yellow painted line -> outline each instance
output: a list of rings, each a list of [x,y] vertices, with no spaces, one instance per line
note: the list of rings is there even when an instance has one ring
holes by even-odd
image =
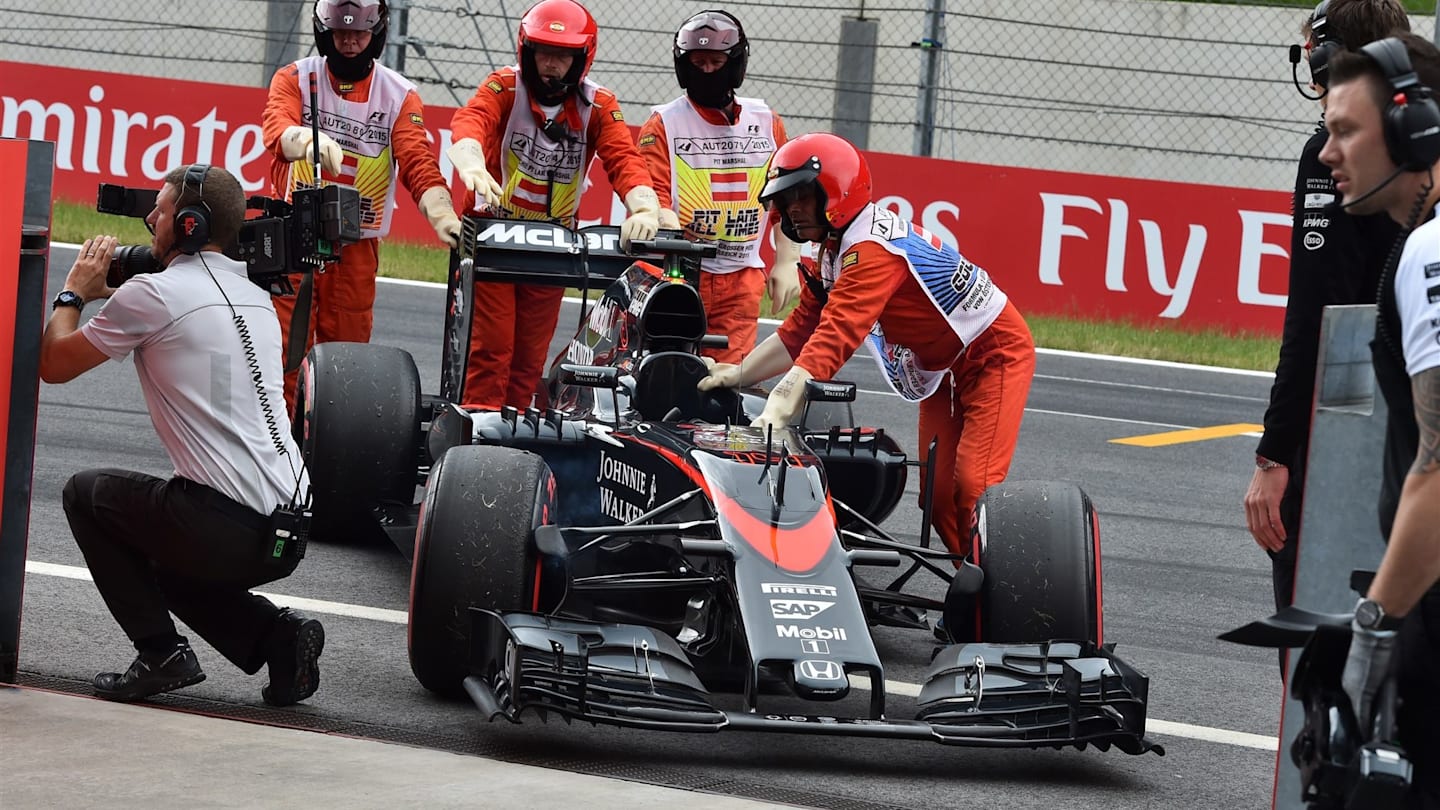
[[[1263,425],[1240,423],[1157,433],[1109,440],[1113,443],[1143,447],[1155,447],[1247,435],[1263,430]]]

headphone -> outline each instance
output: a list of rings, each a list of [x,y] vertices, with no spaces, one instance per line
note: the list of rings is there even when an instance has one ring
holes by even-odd
[[[1431,89],[1421,84],[1413,69],[1404,43],[1399,38],[1391,37],[1367,44],[1360,51],[1380,67],[1394,95],[1382,111],[1382,127],[1387,151],[1392,162],[1405,171],[1423,171],[1429,169],[1440,157],[1440,108],[1432,96]]]
[[[197,200],[176,212],[173,219],[173,249],[183,254],[190,255],[198,253],[210,241],[211,229],[210,223],[211,210],[203,198],[203,185],[211,165],[196,163],[188,166],[185,171],[179,197],[184,198],[187,189],[194,185]]]
[[[1328,36],[1328,27],[1326,15],[1329,0],[1322,0],[1313,11],[1310,22],[1311,34],[1315,43],[1308,56],[1308,64],[1312,82],[1323,90],[1328,87],[1328,63],[1337,54],[1345,50],[1344,42]]]

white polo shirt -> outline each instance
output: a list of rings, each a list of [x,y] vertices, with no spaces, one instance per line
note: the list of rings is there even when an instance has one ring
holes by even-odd
[[[117,362],[134,352],[136,369],[154,427],[175,468],[175,474],[209,486],[265,515],[279,504],[289,502],[298,485],[302,498],[310,486],[298,448],[293,440],[283,393],[282,346],[278,321],[270,296],[247,279],[244,265],[215,252],[208,252],[176,258],[163,272],[136,276],[125,283],[80,331],[100,351]],[[250,336],[249,362],[231,306]],[[256,379],[269,408],[262,410]]]

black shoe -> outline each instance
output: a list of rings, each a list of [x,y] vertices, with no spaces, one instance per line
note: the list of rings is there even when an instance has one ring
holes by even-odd
[[[935,640],[943,644],[948,644],[952,643],[951,635],[945,627],[943,615],[934,623],[933,633]]]
[[[289,608],[281,609],[267,644],[267,658],[270,683],[262,691],[262,698],[266,704],[273,706],[289,706],[309,698],[318,690],[320,675],[317,662],[324,647],[324,632],[321,623]]]
[[[129,702],[192,685],[204,681],[206,677],[188,643],[183,642],[162,652],[141,652],[124,674],[112,672],[98,674],[92,681],[95,695],[106,700]]]

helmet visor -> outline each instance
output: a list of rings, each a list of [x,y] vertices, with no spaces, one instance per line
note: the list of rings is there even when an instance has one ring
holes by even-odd
[[[380,0],[317,0],[315,12],[315,17],[324,28],[329,30],[373,31],[381,21],[382,7]]]
[[[763,205],[769,205],[773,202],[778,202],[780,197],[786,192],[817,181],[819,176],[819,171],[808,163],[807,164],[769,179],[758,197],[759,202]]]
[[[676,34],[676,48],[683,53],[694,51],[728,51],[741,43],[741,32],[735,24],[723,15],[709,12],[702,12],[686,22]]]

